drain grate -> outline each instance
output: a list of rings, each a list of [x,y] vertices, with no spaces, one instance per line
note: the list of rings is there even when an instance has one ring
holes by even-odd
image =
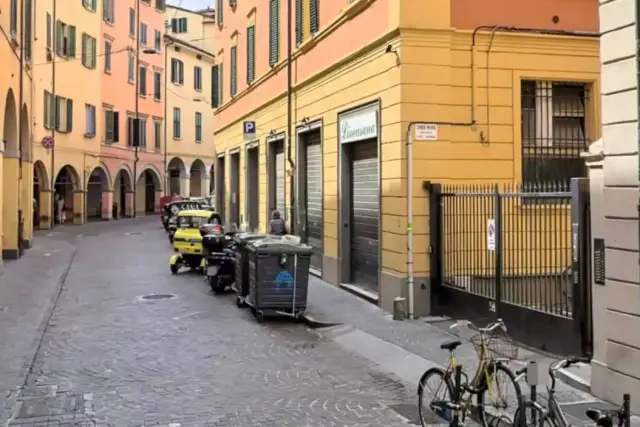
[[[171,299],[175,297],[175,295],[171,294],[148,294],[150,295],[145,295],[141,297],[144,300],[156,300]]]

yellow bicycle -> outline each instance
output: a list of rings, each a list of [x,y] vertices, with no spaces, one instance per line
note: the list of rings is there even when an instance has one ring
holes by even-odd
[[[523,398],[516,376],[506,363],[510,360],[517,359],[518,349],[506,335],[506,325],[500,319],[484,328],[478,328],[468,321],[459,321],[450,327],[455,330],[465,325],[478,333],[469,339],[475,349],[478,357],[478,364],[471,380],[463,373],[459,384],[454,384],[454,378],[456,367],[455,349],[463,343],[460,339],[441,343],[440,348],[449,352],[447,368],[434,367],[427,370],[420,379],[418,390],[420,419],[423,427],[440,422],[441,417],[450,422],[455,414],[463,423],[473,408],[472,397],[476,396],[478,421],[486,427],[495,419],[513,418]],[[436,387],[433,396],[429,396],[429,382],[435,380]],[[498,381],[501,377],[507,380],[506,385],[512,385],[511,392]],[[436,415],[435,419],[429,415]]]

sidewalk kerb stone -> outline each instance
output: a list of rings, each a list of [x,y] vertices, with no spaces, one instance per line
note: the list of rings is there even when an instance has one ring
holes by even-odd
[[[577,375],[571,372],[567,369],[559,369],[556,374],[558,379],[568,385],[583,392],[587,393],[591,393],[591,388],[589,382]]]

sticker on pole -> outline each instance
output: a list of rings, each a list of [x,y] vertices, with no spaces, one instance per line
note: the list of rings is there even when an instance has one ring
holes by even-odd
[[[438,125],[434,124],[425,123],[415,124],[415,139],[421,141],[433,141],[438,140]]]
[[[487,222],[487,250],[490,251],[495,251],[496,242],[496,238],[495,219],[488,219]]]
[[[248,142],[251,141],[255,140],[256,136],[256,128],[255,121],[244,121],[243,124],[243,135],[244,141]]]

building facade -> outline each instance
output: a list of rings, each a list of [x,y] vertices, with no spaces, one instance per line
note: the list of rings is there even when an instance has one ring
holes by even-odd
[[[639,241],[638,216],[638,97],[637,16],[638,2],[631,0],[614,0],[600,3],[600,34],[602,97],[602,141],[591,149],[591,211],[594,263],[604,263],[604,269],[594,269],[592,286],[593,304],[594,353],[592,361],[591,390],[598,396],[614,402],[620,401],[624,392],[635,396],[640,394],[640,339],[636,332],[640,326],[640,301],[639,294],[640,272],[638,260]],[[640,403],[632,398],[632,412],[640,412]]]
[[[167,124],[166,134],[168,165],[167,174],[169,193],[187,196],[208,196],[213,190],[211,177],[215,156],[215,148],[213,135],[214,127],[211,103],[211,71],[215,60],[211,49],[214,41],[209,34],[215,26],[213,10],[191,11],[176,7],[168,6],[166,12],[167,34],[164,39],[167,69],[165,97]]]
[[[32,0],[19,1],[1,0],[0,5],[0,28],[5,36],[0,43],[0,61],[2,68],[0,75],[0,115],[2,134],[0,149],[1,162],[0,182],[0,224],[2,259],[14,259],[19,257],[26,244],[32,237],[33,200],[31,182],[31,175],[33,159],[32,140],[32,122],[34,95],[32,90],[34,71],[38,61],[34,56],[34,13]]]
[[[395,297],[407,295],[408,246],[412,247],[416,315],[429,311],[429,267],[428,202],[422,181],[445,183],[512,183],[548,177],[566,180],[572,176],[553,175],[555,158],[580,163],[580,152],[599,136],[599,78],[597,2],[579,8],[576,1],[561,4],[548,0],[527,6],[502,0],[486,2],[434,0],[425,15],[423,1],[363,0],[343,2],[296,1],[290,15],[285,0],[264,1],[217,2],[215,47],[214,88],[217,190],[217,206],[230,224],[246,218],[251,227],[265,228],[272,210],[282,211],[295,231],[316,248],[311,267],[327,281],[359,291],[390,311]],[[413,173],[409,205],[406,145],[408,125],[414,122],[429,122],[412,145]],[[582,107],[556,114],[554,97],[560,92]],[[293,20],[291,82],[288,86],[288,15]],[[549,149],[557,138],[566,146]],[[412,224],[407,221],[408,205],[413,215]],[[408,245],[408,228],[414,236]],[[256,132],[245,132],[245,124]]]

